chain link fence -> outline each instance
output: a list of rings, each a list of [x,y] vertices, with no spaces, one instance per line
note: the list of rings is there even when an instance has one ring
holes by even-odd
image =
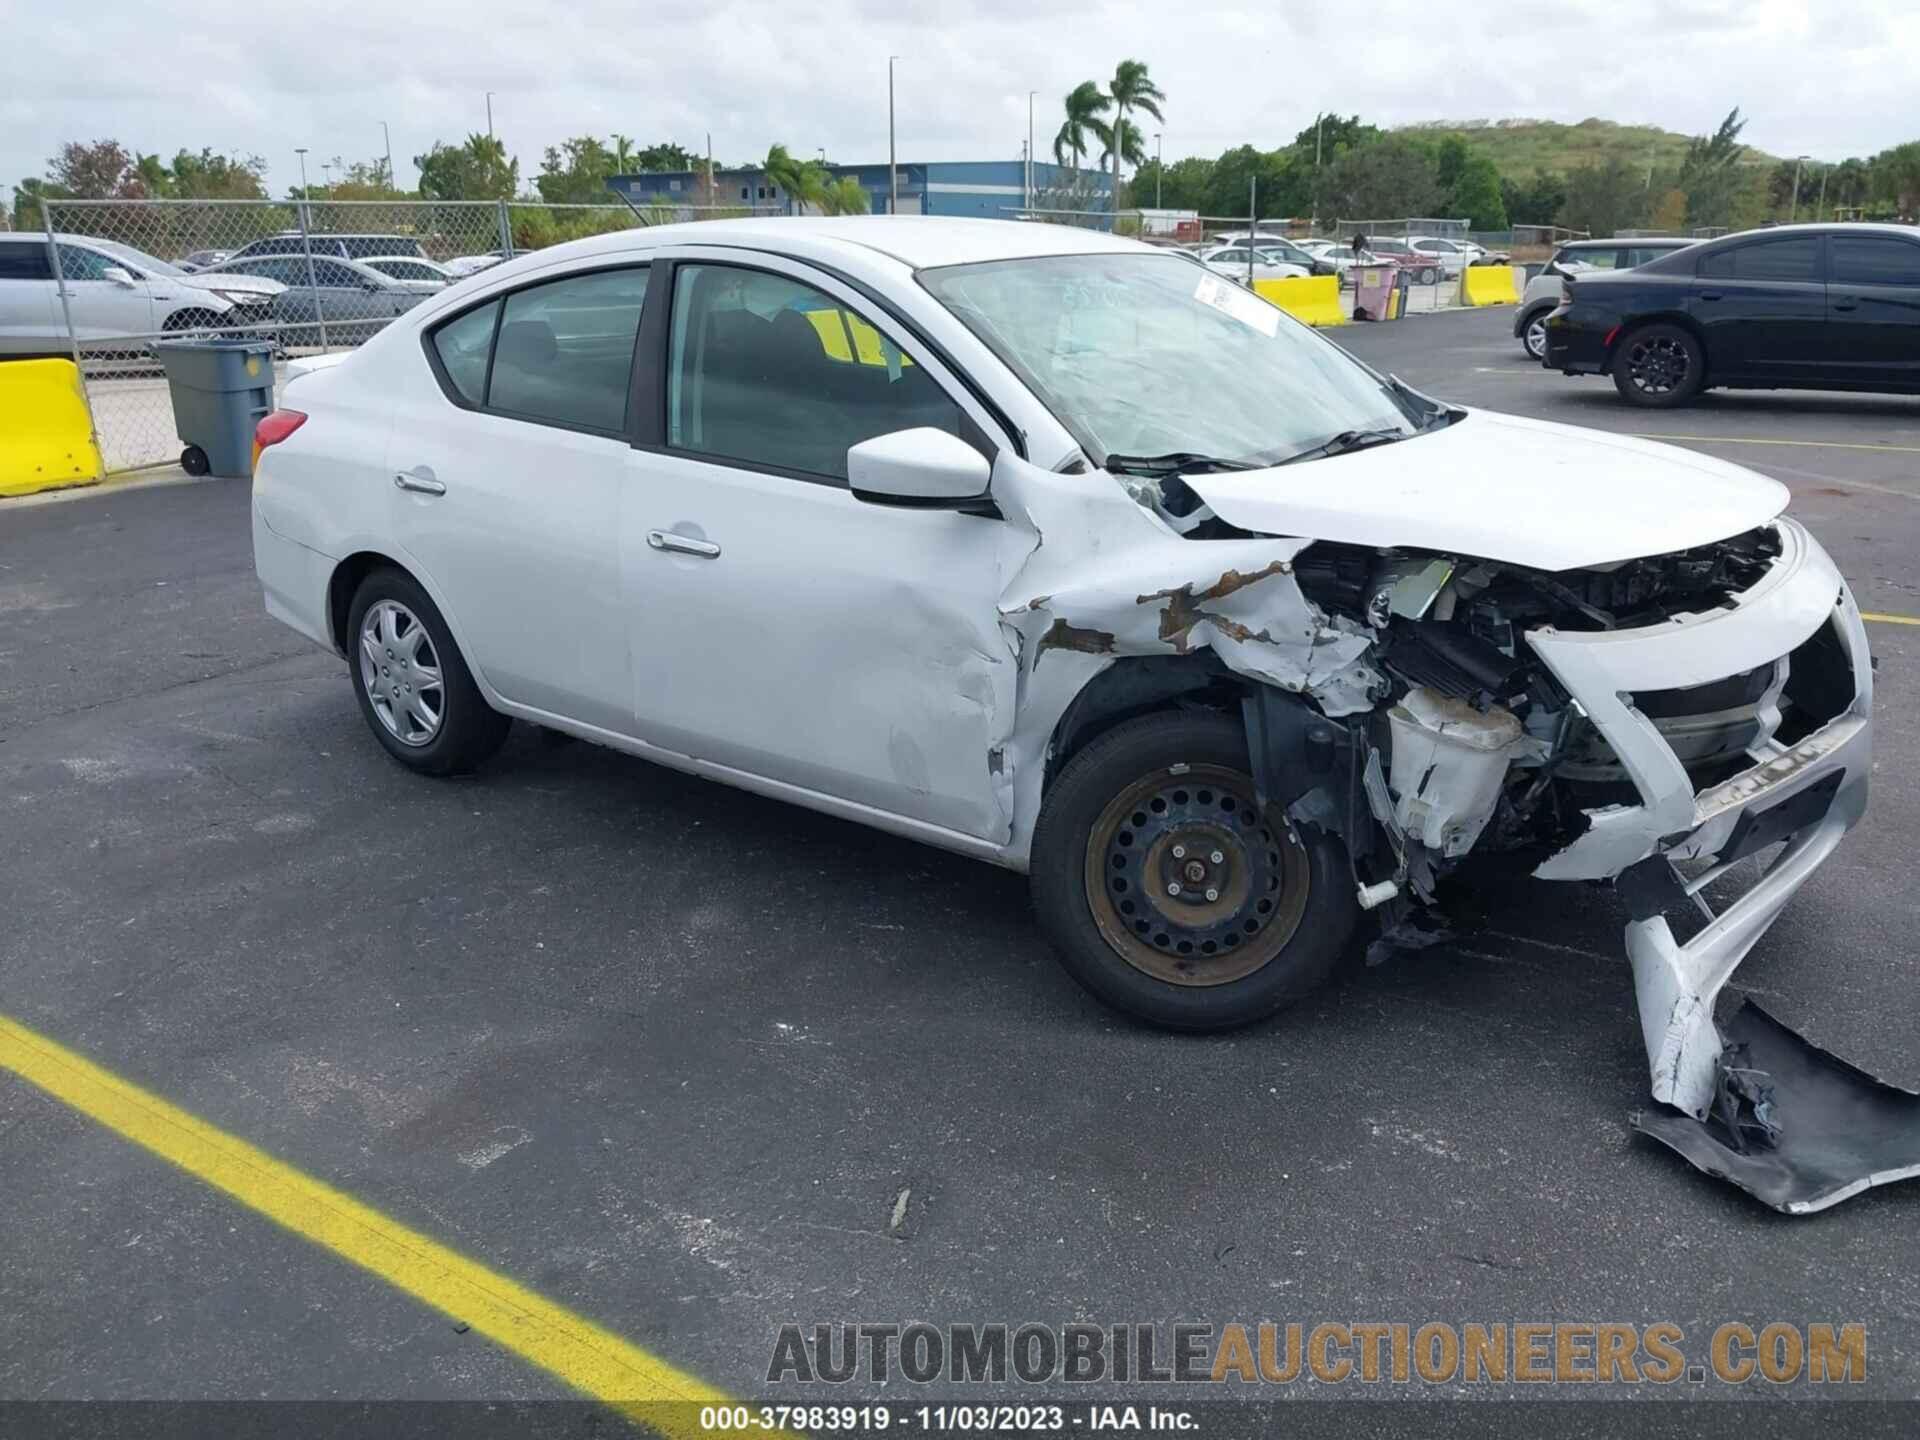
[[[273,345],[277,385],[291,359],[358,347],[395,318],[431,296],[510,257],[588,236],[653,225],[783,212],[768,206],[552,205],[514,201],[62,201],[47,201],[54,335],[80,368],[107,472],[173,462],[184,448],[155,346],[163,341],[218,336],[255,339]]]

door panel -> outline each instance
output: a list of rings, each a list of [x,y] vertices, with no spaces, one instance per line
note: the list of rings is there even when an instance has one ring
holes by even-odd
[[[58,247],[63,280],[67,287],[74,331],[82,339],[150,334],[154,328],[149,282],[135,279],[130,287],[102,278],[106,269],[121,263],[102,253],[77,245],[63,244]]]
[[[392,471],[444,486],[443,494],[395,486],[391,500],[394,530],[443,596],[469,662],[508,700],[622,734],[632,734],[632,698],[621,571],[619,514],[632,451],[623,430],[635,335],[646,282],[644,267],[562,278],[513,293],[504,306],[488,304],[431,332],[451,387],[467,404],[493,405],[497,392],[514,400],[515,415],[468,407],[426,387],[396,415],[388,454]],[[554,302],[581,293],[590,302],[565,309]],[[494,319],[506,314],[496,342]]]
[[[1827,306],[1821,238],[1815,234],[1749,241],[1702,257],[1687,307],[1706,337],[1710,381],[1742,380],[1779,384],[1818,377],[1825,365]]]
[[[1009,828],[998,751],[1013,723],[1017,663],[995,608],[1006,577],[1031,547],[1031,537],[995,517],[874,504],[856,499],[844,483],[847,446],[895,430],[933,424],[986,446],[971,415],[884,316],[869,314],[824,278],[705,263],[677,268],[667,346],[665,445],[634,450],[621,521],[639,735],[680,753],[979,837],[1004,838]]]
[[[1894,236],[1835,236],[1829,239],[1829,362],[1837,378],[1860,383],[1877,383],[1900,389],[1920,389],[1920,245]]]

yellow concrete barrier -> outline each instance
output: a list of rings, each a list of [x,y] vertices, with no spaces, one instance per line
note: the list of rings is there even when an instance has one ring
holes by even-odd
[[[93,441],[85,398],[77,368],[69,359],[0,361],[0,496],[22,495],[55,488],[96,483],[102,476],[101,458]]]
[[[1518,304],[1519,296],[1515,286],[1513,269],[1506,265],[1469,266],[1462,273],[1461,303],[1468,306],[1482,306],[1498,304]]]
[[[1293,278],[1256,280],[1253,285],[1256,292],[1303,322],[1316,327],[1345,326],[1349,318],[1342,306],[1338,278],[1334,276],[1309,276]]]

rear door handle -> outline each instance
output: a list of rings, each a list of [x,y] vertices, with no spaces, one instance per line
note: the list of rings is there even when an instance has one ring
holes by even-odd
[[[1837,311],[1853,311],[1859,307],[1860,302],[1857,297],[1844,297],[1833,302],[1833,309]]]
[[[650,530],[647,534],[647,544],[656,550],[683,553],[704,558],[717,558],[721,553],[721,547],[713,543],[670,531]]]
[[[431,475],[410,471],[399,471],[394,476],[394,483],[398,489],[432,495],[443,495],[446,490],[445,484]]]
[[[1704,301],[1717,301],[1723,298],[1722,292],[1712,291],[1704,291],[1700,293],[1699,298]]]

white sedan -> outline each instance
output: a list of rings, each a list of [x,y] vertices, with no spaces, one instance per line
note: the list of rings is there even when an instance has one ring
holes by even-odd
[[[1227,244],[1200,251],[1198,258],[1217,274],[1245,283],[1250,273],[1248,249],[1244,244]],[[1254,280],[1264,280],[1305,277],[1311,273],[1306,267],[1283,260],[1278,252],[1256,245],[1253,249],[1251,275]]]
[[[1872,670],[1848,586],[1772,480],[1691,450],[1434,403],[1184,256],[1073,227],[926,217],[720,221],[623,231],[524,255],[426,299],[343,360],[296,375],[259,429],[252,534],[268,611],[343,657],[370,734],[401,767],[436,776],[483,764],[517,719],[1030,874],[1038,920],[1074,977],[1113,1005],[1162,1025],[1203,1030],[1252,1021],[1309,992],[1347,952],[1363,906],[1406,934],[1467,855],[1507,855],[1550,880],[1607,882],[1633,869],[1631,942],[1658,1097],[1703,1115],[1716,1085],[1713,992],[1865,806]],[[1680,945],[1662,915],[1690,913],[1707,862],[1785,840],[1786,854],[1696,939]]]

